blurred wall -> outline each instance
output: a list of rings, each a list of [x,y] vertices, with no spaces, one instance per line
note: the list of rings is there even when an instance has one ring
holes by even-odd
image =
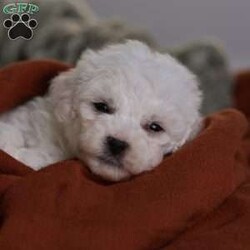
[[[182,43],[196,39],[210,38],[221,41],[226,50],[230,60],[232,68],[246,67],[250,67],[250,0],[87,0],[94,10],[102,17],[110,17],[114,16],[119,17],[131,24],[143,27],[150,31],[162,46],[167,47],[184,44]]]

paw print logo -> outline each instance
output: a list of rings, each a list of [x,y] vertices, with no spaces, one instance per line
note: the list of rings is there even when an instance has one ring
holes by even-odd
[[[6,29],[10,29],[8,31],[8,35],[11,40],[15,40],[20,37],[26,40],[30,40],[33,36],[33,31],[37,26],[38,24],[36,20],[34,19],[30,19],[30,16],[26,13],[25,13],[20,16],[19,14],[13,14],[10,19],[6,19],[3,24]]]

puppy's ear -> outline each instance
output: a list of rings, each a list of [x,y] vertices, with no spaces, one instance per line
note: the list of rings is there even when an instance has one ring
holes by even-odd
[[[74,97],[76,90],[76,84],[74,80],[73,74],[73,70],[70,70],[70,71],[62,73],[58,76],[52,80],[49,91],[49,99],[52,105],[54,113],[56,117],[59,122],[65,122],[70,121],[75,118],[76,114],[74,107]]]
[[[200,115],[195,121],[191,128],[190,135],[189,133],[188,141],[192,140],[200,133],[204,126],[204,120]]]

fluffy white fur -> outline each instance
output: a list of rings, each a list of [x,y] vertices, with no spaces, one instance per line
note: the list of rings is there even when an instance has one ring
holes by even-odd
[[[94,51],[90,50],[84,53],[75,68],[61,74],[52,80],[48,94],[43,97],[38,97],[0,117],[0,148],[8,153],[18,160],[37,170],[50,164],[74,157],[81,159],[96,174],[106,179],[117,181],[145,171],[151,170],[161,162],[165,154],[175,151],[185,143],[196,135],[200,128],[201,120],[199,111],[201,103],[201,95],[196,77],[183,66],[170,56],[153,51],[141,42],[128,40],[125,44],[111,45],[100,51]],[[127,143],[128,147],[122,156],[118,158],[108,154],[106,140],[109,135]],[[106,102],[114,112],[111,114],[101,113],[96,110],[93,103]],[[152,122],[159,124],[165,130],[158,132],[150,131],[149,126]]]

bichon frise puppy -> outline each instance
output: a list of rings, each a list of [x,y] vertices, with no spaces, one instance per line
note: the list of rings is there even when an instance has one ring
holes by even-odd
[[[38,97],[0,117],[0,147],[15,158],[36,170],[56,162],[75,157],[85,162],[92,172],[106,179],[116,181],[150,170],[159,164],[165,155],[175,151],[198,133],[201,123],[200,109],[201,101],[201,95],[196,77],[183,66],[170,56],[153,51],[143,43],[136,41],[128,41],[123,44],[111,45],[99,51],[90,50],[84,53],[75,68],[61,74],[52,80],[48,94],[43,97]]]

